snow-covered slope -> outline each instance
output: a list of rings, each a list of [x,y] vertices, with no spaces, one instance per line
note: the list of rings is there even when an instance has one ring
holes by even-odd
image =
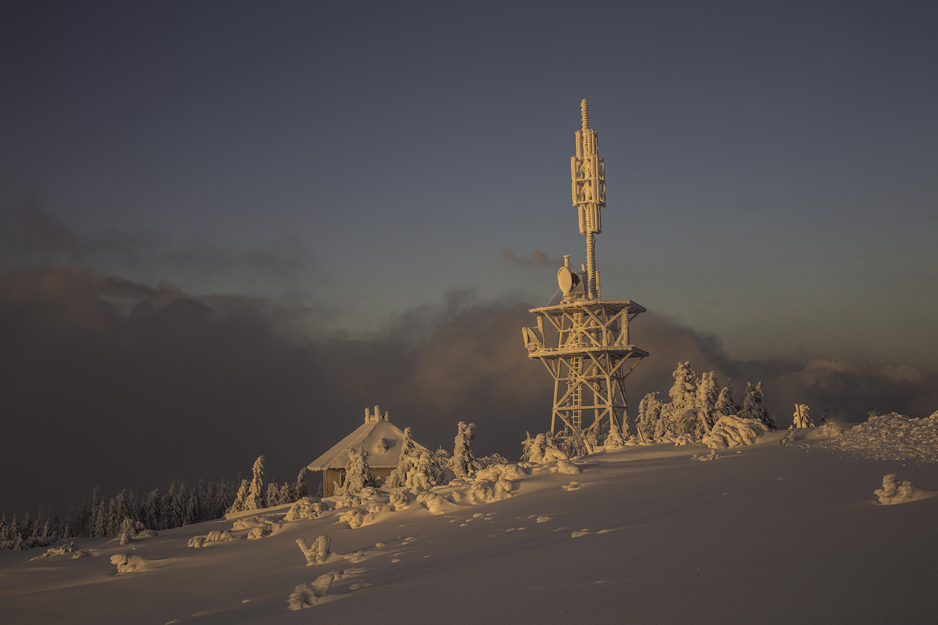
[[[872,503],[885,475],[895,473],[926,491],[938,491],[938,465],[852,458],[816,448],[811,440],[780,447],[781,432],[764,436],[755,446],[711,451],[701,445],[633,447],[576,460],[583,473],[571,475],[540,468],[514,481],[512,497],[486,504],[446,503],[430,514],[426,505],[415,503],[400,512],[376,512],[374,522],[352,530],[341,518],[349,509],[325,511],[320,518],[276,523],[266,538],[207,542],[200,548],[187,547],[192,537],[232,528],[235,521],[217,521],[173,530],[123,546],[100,539],[81,540],[76,546],[92,554],[76,560],[68,553],[30,561],[40,550],[0,553],[0,623],[17,623],[387,623],[932,623],[937,613],[938,496],[889,507]],[[296,540],[312,545],[321,534],[330,536],[332,553],[324,564],[309,565]],[[313,607],[291,612],[286,601],[302,583]],[[139,557],[137,570],[119,574],[111,556],[128,553]],[[234,536],[249,534],[251,521],[241,518]],[[322,598],[322,576],[332,571],[335,577]],[[285,507],[266,513],[275,522],[287,511]]]

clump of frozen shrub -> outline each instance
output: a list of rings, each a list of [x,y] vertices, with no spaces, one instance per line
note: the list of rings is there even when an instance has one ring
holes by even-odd
[[[891,505],[905,503],[932,496],[933,494],[921,490],[908,481],[897,481],[897,474],[889,474],[883,477],[883,484],[882,488],[874,490],[874,494],[878,497],[878,503],[884,505]]]
[[[712,449],[721,449],[754,444],[759,437],[768,432],[768,427],[759,419],[744,419],[737,416],[722,416],[710,432],[703,437],[702,442]]]
[[[368,513],[364,514],[357,508],[355,509],[351,509],[339,515],[339,521],[347,523],[350,529],[356,529],[369,524],[373,523],[376,515]]]
[[[223,531],[215,530],[206,535],[193,536],[188,542],[188,546],[194,548],[202,548],[206,543],[217,542],[225,542],[233,540],[231,530],[227,529]]]
[[[281,524],[267,522],[255,526],[251,528],[247,536],[247,540],[253,540],[265,538],[273,534],[281,528]]]
[[[318,518],[321,514],[329,509],[327,504],[317,498],[311,497],[304,497],[293,504],[284,517],[284,521],[294,521],[304,519],[313,519]]]
[[[568,455],[557,447],[553,438],[548,433],[542,433],[531,439],[530,434],[524,442],[525,448],[521,459],[532,464],[540,464],[554,461],[565,460],[569,460]]]
[[[144,570],[147,569],[148,561],[136,555],[124,553],[113,555],[110,559],[110,563],[116,565],[118,574],[126,573]]]
[[[43,553],[31,559],[31,561],[55,555],[62,555],[73,552],[74,544],[72,541],[58,547],[50,547]]]
[[[334,580],[334,575],[331,573],[327,573],[320,576],[311,584],[301,584],[297,585],[287,601],[290,610],[298,610],[314,606],[322,600],[328,592]]]
[[[331,550],[331,538],[326,535],[321,535],[313,542],[312,546],[308,545],[305,540],[301,538],[296,540],[296,543],[306,558],[308,565],[315,565],[327,563]]]

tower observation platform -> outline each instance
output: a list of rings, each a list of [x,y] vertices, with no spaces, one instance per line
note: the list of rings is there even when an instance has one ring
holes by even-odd
[[[620,429],[624,436],[630,433],[625,379],[649,353],[631,344],[629,323],[646,308],[629,300],[603,300],[600,295],[599,273],[595,262],[595,235],[601,233],[601,211],[605,206],[605,180],[604,161],[598,157],[598,134],[589,127],[587,100],[581,102],[582,129],[576,132],[576,156],[571,158],[572,202],[578,210],[579,230],[587,239],[587,262],[578,274],[570,266],[570,255],[564,256],[564,266],[558,270],[557,279],[563,298],[560,304],[531,309],[536,318],[536,326],[523,328],[524,343],[530,359],[541,360],[554,380],[551,432],[556,434],[559,430],[591,432],[602,438],[613,428]]]

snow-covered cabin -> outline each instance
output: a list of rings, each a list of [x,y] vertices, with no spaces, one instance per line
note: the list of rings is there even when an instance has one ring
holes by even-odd
[[[344,481],[345,468],[348,462],[348,452],[352,449],[361,448],[369,453],[368,460],[371,476],[386,477],[397,467],[404,436],[404,432],[389,422],[387,410],[382,414],[377,405],[372,414],[369,409],[365,408],[365,422],[342,440],[307,466],[308,471],[322,471],[323,496],[328,497],[334,495],[334,483],[341,485]],[[417,442],[413,443],[417,449],[426,450]]]

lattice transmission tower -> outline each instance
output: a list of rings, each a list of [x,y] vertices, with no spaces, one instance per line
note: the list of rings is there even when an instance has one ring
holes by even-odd
[[[596,268],[595,235],[602,232],[601,212],[605,205],[605,180],[604,161],[598,155],[598,133],[589,127],[588,105],[585,99],[581,103],[582,129],[576,132],[576,156],[571,158],[572,200],[578,211],[579,232],[586,237],[587,247],[586,263],[579,274],[570,268],[570,255],[564,256],[564,266],[558,270],[557,277],[563,296],[562,303],[529,310],[536,315],[536,326],[523,328],[524,341],[529,358],[540,360],[552,375],[554,385],[551,433],[561,430],[594,432],[603,437],[615,423],[625,435],[630,433],[625,379],[649,353],[630,344],[629,323],[647,309],[629,300],[602,300],[600,294],[599,273]]]

